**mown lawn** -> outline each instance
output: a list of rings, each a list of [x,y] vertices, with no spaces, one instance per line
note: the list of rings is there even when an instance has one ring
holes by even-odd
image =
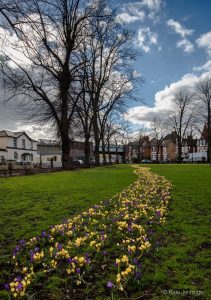
[[[157,248],[149,259],[144,262],[143,273],[143,290],[147,290],[151,299],[211,299],[211,237],[210,233],[211,225],[211,168],[207,165],[150,165],[152,171],[164,176],[172,182],[173,186],[173,190],[172,194],[173,198],[165,227],[168,231],[167,239],[164,239],[165,233],[158,243]],[[198,296],[196,291],[199,291]]]
[[[84,209],[100,201],[111,197],[125,188],[135,180],[136,176],[130,166],[120,166],[89,169],[77,171],[63,172],[3,179],[5,178],[0,178],[0,266],[1,269],[5,269],[7,262],[10,257],[11,251],[18,240],[32,237],[49,228],[50,225],[60,223],[63,219]]]
[[[134,297],[144,299],[211,299],[210,279],[211,251],[210,229],[211,221],[211,168],[206,165],[147,165],[152,171],[164,176],[173,183],[172,199],[165,227],[166,231],[160,228],[156,246],[148,256],[143,259],[143,265],[141,289]],[[31,237],[48,228],[52,224],[60,222],[67,217],[117,193],[134,181],[136,177],[133,173],[134,169],[127,165],[114,167],[100,168],[70,172],[66,172],[5,179],[0,179],[0,207],[1,211],[0,222],[1,229],[0,234],[1,243],[0,248],[1,266],[5,271],[1,274],[4,278],[9,258],[10,252],[17,240]],[[197,290],[201,295],[197,296]],[[186,295],[182,294],[186,291]]]

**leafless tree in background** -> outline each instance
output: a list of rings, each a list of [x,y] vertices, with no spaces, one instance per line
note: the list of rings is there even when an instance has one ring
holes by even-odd
[[[147,129],[146,131],[146,127],[142,126],[139,130],[138,146],[137,153],[137,162],[140,163],[141,163],[141,161],[144,157],[143,148],[142,146],[145,140]]]
[[[192,123],[194,119],[194,108],[193,104],[194,94],[190,92],[187,88],[181,88],[175,93],[173,101],[173,106],[172,110],[171,115],[169,118],[168,123],[171,129],[176,132],[177,139],[178,155],[178,162],[181,163],[182,159],[182,149],[183,141],[186,135],[188,130],[191,126]]]
[[[152,135],[154,142],[155,140],[156,152],[156,159],[157,163],[159,160],[159,154],[160,152],[162,157],[162,146],[164,139],[166,132],[167,134],[166,128],[166,124],[164,122],[157,118],[154,118],[153,122],[151,123]]]
[[[111,164],[112,163],[111,154],[111,146],[113,149],[114,145],[116,150],[116,154],[117,156],[118,149],[118,145],[121,144],[122,145],[126,143],[126,138],[128,134],[129,130],[129,126],[127,122],[123,119],[121,117],[117,112],[112,112],[107,120],[107,122],[104,129],[105,133],[104,140],[104,146],[108,153],[109,159],[109,163]],[[104,164],[107,164],[105,152],[103,154],[103,158]]]
[[[200,117],[207,127],[207,136],[203,137],[207,140],[208,146],[207,157],[209,162],[211,163],[211,77],[204,78],[206,79],[201,80],[197,83],[195,87],[196,91],[196,99],[198,100],[197,104],[198,102],[200,109]]]

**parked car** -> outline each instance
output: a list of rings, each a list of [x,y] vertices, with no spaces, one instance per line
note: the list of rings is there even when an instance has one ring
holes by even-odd
[[[144,159],[140,162],[145,164],[152,163],[152,161],[148,159]]]
[[[191,153],[188,153],[184,159],[183,158],[183,162],[187,163],[196,162],[206,162],[207,160],[207,152],[195,152]]]
[[[74,160],[73,163],[74,166],[82,166],[83,165],[83,161],[81,160]]]

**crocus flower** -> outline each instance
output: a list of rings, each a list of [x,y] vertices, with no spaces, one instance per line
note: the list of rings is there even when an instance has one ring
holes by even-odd
[[[111,288],[110,289],[114,287],[113,283],[110,281],[108,281],[107,286],[107,288]]]

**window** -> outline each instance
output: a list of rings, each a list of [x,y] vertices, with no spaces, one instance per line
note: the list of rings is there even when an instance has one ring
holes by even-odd
[[[4,162],[5,161],[5,157],[3,156],[1,156],[0,159],[1,162]]]
[[[13,147],[16,148],[17,148],[17,138],[14,138],[13,141]]]
[[[32,151],[33,149],[33,141],[31,141],[31,147],[30,147]]]
[[[25,139],[22,139],[22,148],[25,149]]]
[[[18,157],[18,153],[16,152],[14,152],[14,159],[16,159],[17,161]]]

